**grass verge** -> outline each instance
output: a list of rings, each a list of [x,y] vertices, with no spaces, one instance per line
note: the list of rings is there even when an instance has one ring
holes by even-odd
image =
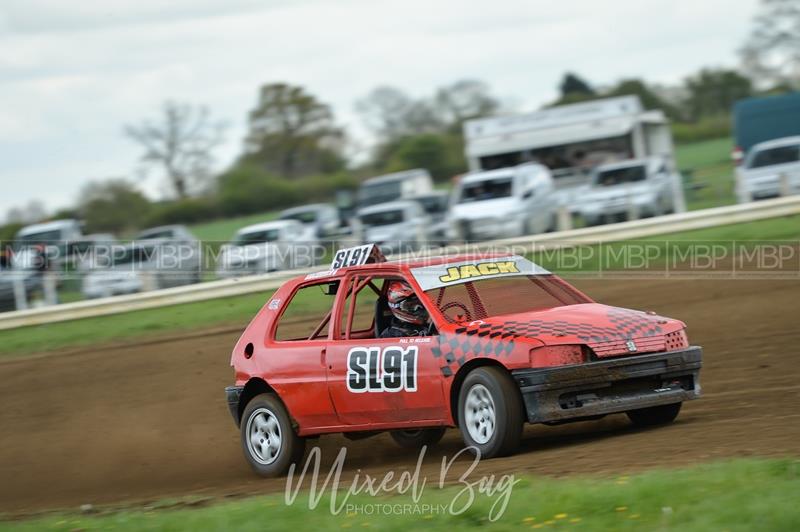
[[[800,525],[800,509],[795,501],[800,488],[800,461],[789,459],[741,459],[672,470],[662,470],[612,478],[555,479],[517,476],[505,510],[495,522],[488,518],[500,512],[500,493],[489,496],[473,491],[474,499],[470,506],[464,485],[435,489],[439,479],[428,479],[415,506],[410,493],[375,496],[360,494],[342,502],[351,481],[347,479],[342,482],[334,503],[343,510],[333,515],[329,490],[316,508],[309,510],[308,495],[300,495],[292,505],[285,505],[284,495],[272,495],[216,504],[196,509],[148,510],[124,511],[95,516],[59,515],[15,523],[20,530],[316,530],[348,529],[363,530],[469,530],[490,527],[497,530],[526,529],[557,530],[698,530],[797,530]],[[439,508],[438,512],[423,512],[422,505]],[[468,477],[469,483],[478,481],[474,474]]]

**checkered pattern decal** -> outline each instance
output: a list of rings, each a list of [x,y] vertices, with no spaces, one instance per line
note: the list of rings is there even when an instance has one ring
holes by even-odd
[[[513,351],[516,339],[523,337],[552,336],[574,336],[587,345],[637,338],[660,336],[664,334],[661,326],[664,318],[635,311],[612,307],[608,309],[606,317],[610,325],[605,326],[572,321],[536,319],[527,321],[508,320],[501,323],[490,323],[479,320],[458,328],[452,333],[442,333],[439,337],[439,344],[432,349],[434,358],[439,359],[442,372],[445,376],[453,375],[467,361],[477,356],[487,356],[501,359],[510,355]]]

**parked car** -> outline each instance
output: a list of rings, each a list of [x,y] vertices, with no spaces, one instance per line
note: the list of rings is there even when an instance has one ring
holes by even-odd
[[[157,242],[161,250],[162,260],[166,261],[168,257],[173,256],[175,261],[180,261],[172,269],[176,271],[186,272],[188,276],[184,278],[174,275],[170,275],[160,281],[160,287],[172,286],[199,282],[202,278],[203,266],[203,251],[201,242],[183,225],[176,224],[155,227],[142,230],[136,237],[135,242]]]
[[[597,166],[592,174],[591,183],[582,193],[578,211],[587,225],[593,225],[626,220],[635,212],[637,217],[652,217],[675,212],[674,182],[681,181],[661,158],[649,158],[642,160],[635,160]]]
[[[430,225],[427,232],[430,240],[443,243],[447,236],[447,231],[448,223],[447,216],[450,205],[450,193],[440,190],[436,190],[427,194],[423,194],[412,197],[411,200],[415,201],[420,204],[426,213],[430,218]]]
[[[21,228],[15,236],[14,247],[15,251],[12,262],[15,267],[23,270],[31,268],[31,262],[39,259],[44,253],[47,257],[51,268],[58,269],[69,258],[72,245],[83,238],[81,221],[71,219],[63,219],[49,222],[34,224]]]
[[[552,229],[555,225],[556,209],[553,181],[550,171],[543,165],[531,163],[512,167],[466,174],[457,185],[449,215],[448,235],[451,240],[464,240],[468,241],[512,237],[544,232]]]
[[[85,298],[94,298],[133,293],[194,283],[199,280],[199,267],[196,257],[181,255],[182,251],[169,241],[154,239],[124,244],[112,244],[96,250],[92,257],[92,261],[83,277],[82,290]]]
[[[296,220],[290,219],[267,222],[248,226],[237,231],[232,242],[221,248],[217,264],[217,276],[222,277],[234,277],[251,274],[271,272],[280,270],[312,266],[315,261],[315,253],[319,251],[314,241],[303,241],[307,233],[302,223]]]
[[[308,236],[303,239],[309,239],[313,240],[330,238],[339,235],[341,226],[339,212],[337,208],[331,204],[321,203],[317,203],[291,208],[280,212],[279,220],[296,220],[303,224],[306,229]]]
[[[800,136],[793,136],[768,141],[756,144],[748,152],[742,165],[737,167],[738,179],[737,193],[740,201],[747,201],[751,199],[761,199],[778,196],[785,192],[793,194],[800,192]],[[785,186],[787,190],[781,190]]]
[[[145,229],[139,232],[134,240],[152,240],[156,239],[164,241],[179,242],[194,242],[198,240],[185,226],[176,224],[177,225],[167,225],[154,227]]]
[[[360,208],[402,199],[407,199],[419,195],[428,193],[433,190],[433,181],[428,171],[424,169],[413,169],[370,178],[363,182],[357,192],[357,203]]]
[[[431,225],[430,218],[418,202],[409,200],[401,200],[375,205],[359,210],[358,217],[364,232],[366,242],[376,243],[383,253],[389,254],[418,249],[425,245],[428,241],[428,231]]]

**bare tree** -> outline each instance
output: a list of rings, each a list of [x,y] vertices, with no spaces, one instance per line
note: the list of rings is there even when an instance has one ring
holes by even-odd
[[[787,84],[796,88],[800,87],[800,0],[761,0],[759,11],[754,19],[751,32],[740,52],[743,68],[754,80],[767,81],[773,84]]]
[[[6,223],[11,224],[20,224],[18,223],[28,224],[35,223],[43,220],[48,216],[46,208],[42,201],[35,199],[29,201],[25,207],[13,207],[7,211],[6,219]]]
[[[356,102],[356,109],[363,117],[368,127],[374,131],[384,141],[392,141],[404,136],[425,133],[437,132],[444,129],[432,104],[425,100],[414,100],[397,88],[386,86],[382,86],[373,90],[365,97]]]
[[[126,135],[145,149],[140,161],[149,169],[155,166],[161,168],[176,196],[184,198],[208,182],[213,162],[212,151],[223,142],[224,123],[220,121],[211,121],[207,107],[167,102],[163,105],[162,116],[156,121],[145,120],[136,126],[126,126],[124,130]]]
[[[441,117],[442,122],[446,123],[452,129],[460,131],[462,125],[465,120],[487,116],[496,113],[500,107],[500,103],[491,93],[489,86],[484,81],[466,79],[460,80],[439,89],[436,94],[435,101],[436,107]]]

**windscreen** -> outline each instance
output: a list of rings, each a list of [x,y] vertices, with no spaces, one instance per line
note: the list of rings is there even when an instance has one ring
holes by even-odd
[[[464,184],[461,191],[459,203],[465,203],[482,201],[507,197],[511,197],[513,180],[510,176],[501,178],[489,179],[480,181]]]
[[[140,239],[162,239],[173,238],[174,234],[173,230],[169,229],[167,230],[163,230],[145,231],[140,233],[138,237]]]
[[[595,176],[594,184],[598,186],[611,186],[628,183],[643,181],[646,179],[646,169],[644,165],[633,166],[613,169],[602,171],[598,171]]]
[[[49,243],[57,243],[61,239],[62,235],[61,231],[57,230],[52,230],[29,234],[21,237],[18,239],[20,243],[26,244]]]
[[[390,181],[388,182],[382,182],[364,185],[358,190],[358,202],[360,206],[365,207],[395,200],[401,197],[401,181]]]
[[[750,163],[749,168],[757,168],[796,162],[800,161],[800,145],[790,145],[760,150],[755,153]]]
[[[447,211],[447,196],[426,196],[414,198],[428,214],[435,214],[445,212]]]
[[[453,323],[483,319],[489,317],[533,311],[562,306],[590,302],[586,298],[553,275],[531,275],[485,279],[431,289],[425,292],[447,320]]]
[[[307,211],[302,211],[294,213],[281,216],[280,219],[287,219],[296,220],[304,224],[308,224],[316,222],[317,218],[317,212],[312,210]]]
[[[401,208],[394,210],[390,210],[372,213],[361,216],[361,220],[364,226],[370,227],[390,225],[402,223],[404,218],[404,212]]]
[[[280,236],[280,231],[277,229],[272,229],[268,230],[256,231],[241,234],[237,236],[234,242],[235,245],[245,245],[265,243],[278,241]]]

